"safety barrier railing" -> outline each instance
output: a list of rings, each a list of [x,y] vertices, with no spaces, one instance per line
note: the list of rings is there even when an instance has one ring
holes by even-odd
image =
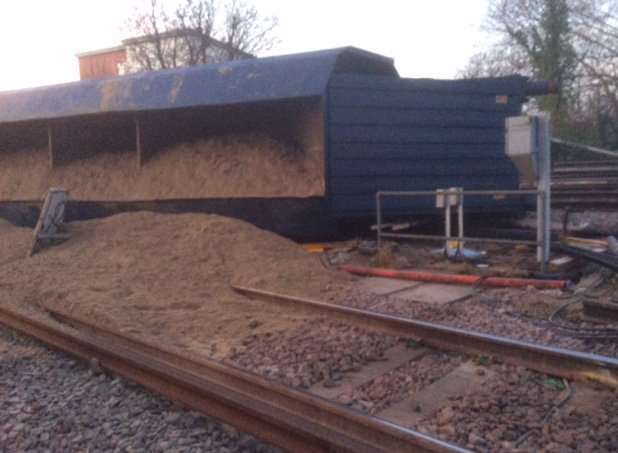
[[[508,244],[520,244],[537,246],[537,259],[540,264],[541,272],[546,272],[549,258],[550,238],[545,224],[546,216],[541,213],[547,194],[541,190],[465,190],[461,188],[450,188],[431,191],[380,191],[376,193],[377,238],[378,248],[382,246],[383,238],[419,240],[426,240],[445,241],[445,247],[448,247],[448,241],[457,241],[458,248],[465,242],[482,242]],[[528,240],[474,237],[464,237],[464,196],[488,196],[504,198],[508,196],[521,196],[532,195],[536,196],[537,216],[537,237],[535,241]],[[387,197],[436,197],[436,208],[444,208],[445,218],[445,235],[439,235],[400,233],[389,233],[383,231],[383,200]],[[453,206],[457,207],[458,227],[457,236],[452,235],[451,223],[452,211]]]

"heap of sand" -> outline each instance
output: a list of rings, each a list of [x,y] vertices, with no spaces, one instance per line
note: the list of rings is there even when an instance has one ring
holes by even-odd
[[[71,238],[62,244],[45,249],[31,258],[26,258],[32,231],[2,223],[0,227],[0,304],[7,304],[22,310],[43,312],[46,307],[54,307],[153,341],[201,354],[218,356],[224,354],[247,334],[282,329],[301,321],[292,308],[288,311],[266,303],[250,301],[231,290],[231,283],[324,300],[333,300],[346,289],[351,278],[323,267],[318,256],[308,253],[298,244],[242,221],[213,215],[197,214],[172,215],[148,213],[129,213],[96,220],[68,224]]]

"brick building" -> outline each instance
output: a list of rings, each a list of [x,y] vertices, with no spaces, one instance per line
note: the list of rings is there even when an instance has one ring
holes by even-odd
[[[144,59],[149,60],[152,64],[152,69],[160,69],[156,55],[156,49],[153,37],[147,36],[142,36],[123,40],[120,46],[85,52],[76,55],[79,62],[80,80],[95,79],[134,73],[142,70]],[[160,34],[161,47],[166,58],[173,53],[176,61],[176,66],[187,66],[189,51],[188,46],[192,45],[193,49],[198,48],[202,38],[198,32],[187,30],[174,30]],[[218,63],[230,59],[230,55],[235,59],[253,58],[254,56],[234,48],[232,53],[228,45],[212,37],[206,52],[206,58],[208,63]]]
[[[121,73],[120,69],[127,59],[127,48],[123,45],[110,48],[103,49],[77,54],[79,64],[80,80],[95,79],[118,75]]]

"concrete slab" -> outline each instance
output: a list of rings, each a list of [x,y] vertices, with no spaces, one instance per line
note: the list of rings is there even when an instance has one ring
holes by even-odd
[[[433,303],[441,305],[472,295],[476,289],[472,286],[425,283],[420,286],[406,290],[401,291],[397,293],[397,297],[403,299],[420,302]]]
[[[382,296],[400,292],[408,289],[412,289],[420,285],[418,284],[420,283],[411,281],[386,278],[376,277],[367,277],[369,278],[364,278],[358,282],[359,287],[364,290],[371,293]]]
[[[482,387],[495,373],[485,367],[478,366],[471,362],[465,362],[451,372],[419,392],[379,413],[379,417],[405,427],[412,427],[425,417],[433,415],[452,397],[463,396],[479,391]]]
[[[309,392],[327,399],[333,399],[338,396],[366,383],[407,363],[424,355],[428,350],[424,348],[409,348],[401,344],[390,349],[385,352],[385,360],[371,363],[358,372],[354,373],[347,373],[342,381],[335,387],[324,387],[320,383],[309,389]]]

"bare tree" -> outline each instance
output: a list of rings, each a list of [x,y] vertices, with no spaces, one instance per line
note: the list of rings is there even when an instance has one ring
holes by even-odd
[[[576,44],[580,52],[579,62],[581,66],[580,75],[582,86],[582,103],[590,116],[594,117],[598,131],[599,140],[602,145],[618,148],[618,1],[606,0],[592,0],[577,6],[573,13]]]
[[[494,47],[486,51],[479,52],[471,57],[467,65],[463,70],[459,71],[458,76],[462,78],[495,77],[517,74],[532,76],[532,71],[527,56],[519,48],[510,46],[504,46],[504,48],[498,47]]]
[[[460,75],[464,77],[501,75],[516,73],[557,81],[561,87],[561,95],[542,98],[540,102],[541,107],[552,112],[556,121],[557,132],[566,135],[577,133],[574,125],[586,124],[587,139],[606,146],[618,146],[618,90],[618,0],[491,0],[484,28],[496,43],[485,51],[473,57]]]
[[[171,24],[174,29],[179,30],[186,52],[186,57],[184,64],[188,65],[205,64],[208,60],[208,55],[207,51],[212,42],[213,31],[216,11],[216,8],[213,0],[185,0],[185,2],[179,5],[175,12],[176,21]]]
[[[171,10],[160,0],[145,0],[141,8],[137,10],[128,22],[127,30],[137,36],[124,41],[130,53],[130,59],[135,62],[135,67],[126,68],[128,72],[162,69],[253,57],[257,54],[270,49],[277,42],[273,34],[278,22],[275,17],[263,17],[254,6],[249,5],[240,0],[231,0],[223,5],[223,17],[219,15],[219,5],[217,0],[183,0]]]
[[[258,54],[263,51],[271,48],[278,40],[271,34],[278,24],[277,17],[266,17],[262,18],[255,7],[248,5],[241,0],[231,0],[226,6],[225,22],[222,40],[227,44],[228,59],[232,60],[242,58],[242,54]]]
[[[132,48],[132,56],[140,67],[144,70],[164,69],[174,66],[176,62],[174,45],[170,45],[169,41],[163,40],[161,36],[163,31],[169,26],[170,20],[159,0],[149,0],[147,7],[141,12],[136,15],[128,27],[140,34],[138,37],[128,40],[129,43],[134,44]]]

